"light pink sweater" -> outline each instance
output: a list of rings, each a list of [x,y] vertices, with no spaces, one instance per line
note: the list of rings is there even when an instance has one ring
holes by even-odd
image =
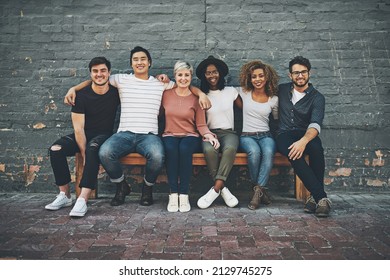
[[[168,90],[164,91],[161,104],[163,113],[165,114],[165,129],[162,136],[174,136],[178,137],[189,136],[199,136],[199,134],[203,136],[208,133],[212,134],[207,127],[205,113],[199,106],[198,99],[195,95],[191,94],[187,96],[178,96],[173,88]]]

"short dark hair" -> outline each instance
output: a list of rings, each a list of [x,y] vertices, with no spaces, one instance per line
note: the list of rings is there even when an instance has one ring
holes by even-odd
[[[111,64],[109,60],[108,60],[104,57],[96,57],[92,59],[89,64],[89,70],[91,73],[91,68],[96,65],[105,64],[107,67],[109,72],[111,68]]]
[[[309,72],[311,69],[311,65],[309,59],[305,58],[302,56],[295,56],[289,63],[289,71],[291,74],[293,65],[297,64],[305,66],[308,70]]]
[[[152,59],[150,54],[149,51],[142,47],[138,46],[134,47],[130,52],[130,63],[131,65],[132,58],[134,54],[134,53],[139,52],[144,52],[147,56],[150,63],[150,67],[152,64]]]

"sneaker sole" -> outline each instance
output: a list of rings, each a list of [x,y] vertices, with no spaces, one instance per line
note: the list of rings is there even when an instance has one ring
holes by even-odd
[[[234,204],[228,203],[222,195],[222,197],[226,205],[231,208],[236,207],[239,203],[240,202],[236,199],[234,202]]]
[[[206,209],[210,207],[214,202],[216,199],[216,198],[212,201],[210,201],[212,202],[206,205],[199,205],[199,202],[197,202],[197,206],[201,209]]]
[[[211,205],[211,204],[207,206],[200,206],[198,203],[197,206],[201,209],[206,209],[210,207]]]
[[[225,201],[225,203],[228,207],[233,208],[235,207],[240,203],[238,202],[233,205],[228,205]]]
[[[72,203],[68,204],[67,204],[60,207],[54,207],[46,205],[45,208],[47,210],[55,211],[65,207],[69,207],[72,206]]]
[[[84,217],[87,212],[88,211],[82,212],[81,212],[74,211],[70,212],[69,216],[74,217]]]

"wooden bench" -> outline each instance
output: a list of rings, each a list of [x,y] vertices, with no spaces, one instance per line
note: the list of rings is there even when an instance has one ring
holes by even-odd
[[[146,159],[138,153],[131,153],[121,159],[121,163],[126,165],[130,165],[143,166],[146,164]],[[81,190],[79,186],[83,171],[83,162],[81,154],[77,153],[75,158],[76,172],[76,180],[75,185],[76,195],[78,196]],[[300,178],[295,174],[294,178],[295,182],[295,196],[297,200],[306,200],[309,194]],[[279,153],[276,153],[274,159],[274,166],[291,166],[290,162],[286,157]],[[206,161],[203,153],[194,153],[193,156],[193,166],[206,166]],[[239,166],[243,166],[247,165],[247,153],[237,153],[235,158],[234,165]],[[90,198],[97,198],[97,189],[91,192]],[[305,160],[308,160],[307,156]]]

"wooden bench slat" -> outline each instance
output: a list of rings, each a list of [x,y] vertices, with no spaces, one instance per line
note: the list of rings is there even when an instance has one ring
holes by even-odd
[[[128,165],[145,165],[146,163],[146,159],[141,155],[137,153],[131,153],[126,156],[122,158],[121,158],[120,162],[123,164]],[[281,153],[276,153],[274,159],[274,165],[279,166],[290,166],[290,163],[287,158],[280,154]],[[206,166],[206,161],[203,153],[196,153],[194,154],[193,155],[193,165],[196,166]],[[237,153],[235,158],[234,165],[247,165],[247,157],[246,153]]]
[[[146,159],[141,155],[137,153],[131,153],[120,159],[120,163],[127,165],[138,165],[142,166],[146,164]],[[295,196],[297,200],[305,200],[310,195],[303,183],[297,175],[295,175]],[[80,193],[79,184],[82,176],[83,168],[83,162],[80,154],[78,153],[75,160],[76,170],[76,184],[75,182],[76,193],[77,197]],[[290,166],[290,162],[286,157],[279,153],[276,153],[274,157],[274,166]],[[203,153],[194,153],[193,156],[193,166],[206,166],[207,164]],[[235,166],[243,166],[247,165],[247,153],[237,153],[234,163]],[[97,198],[97,189],[91,192],[90,198]],[[306,155],[306,159],[308,162],[308,158]]]

